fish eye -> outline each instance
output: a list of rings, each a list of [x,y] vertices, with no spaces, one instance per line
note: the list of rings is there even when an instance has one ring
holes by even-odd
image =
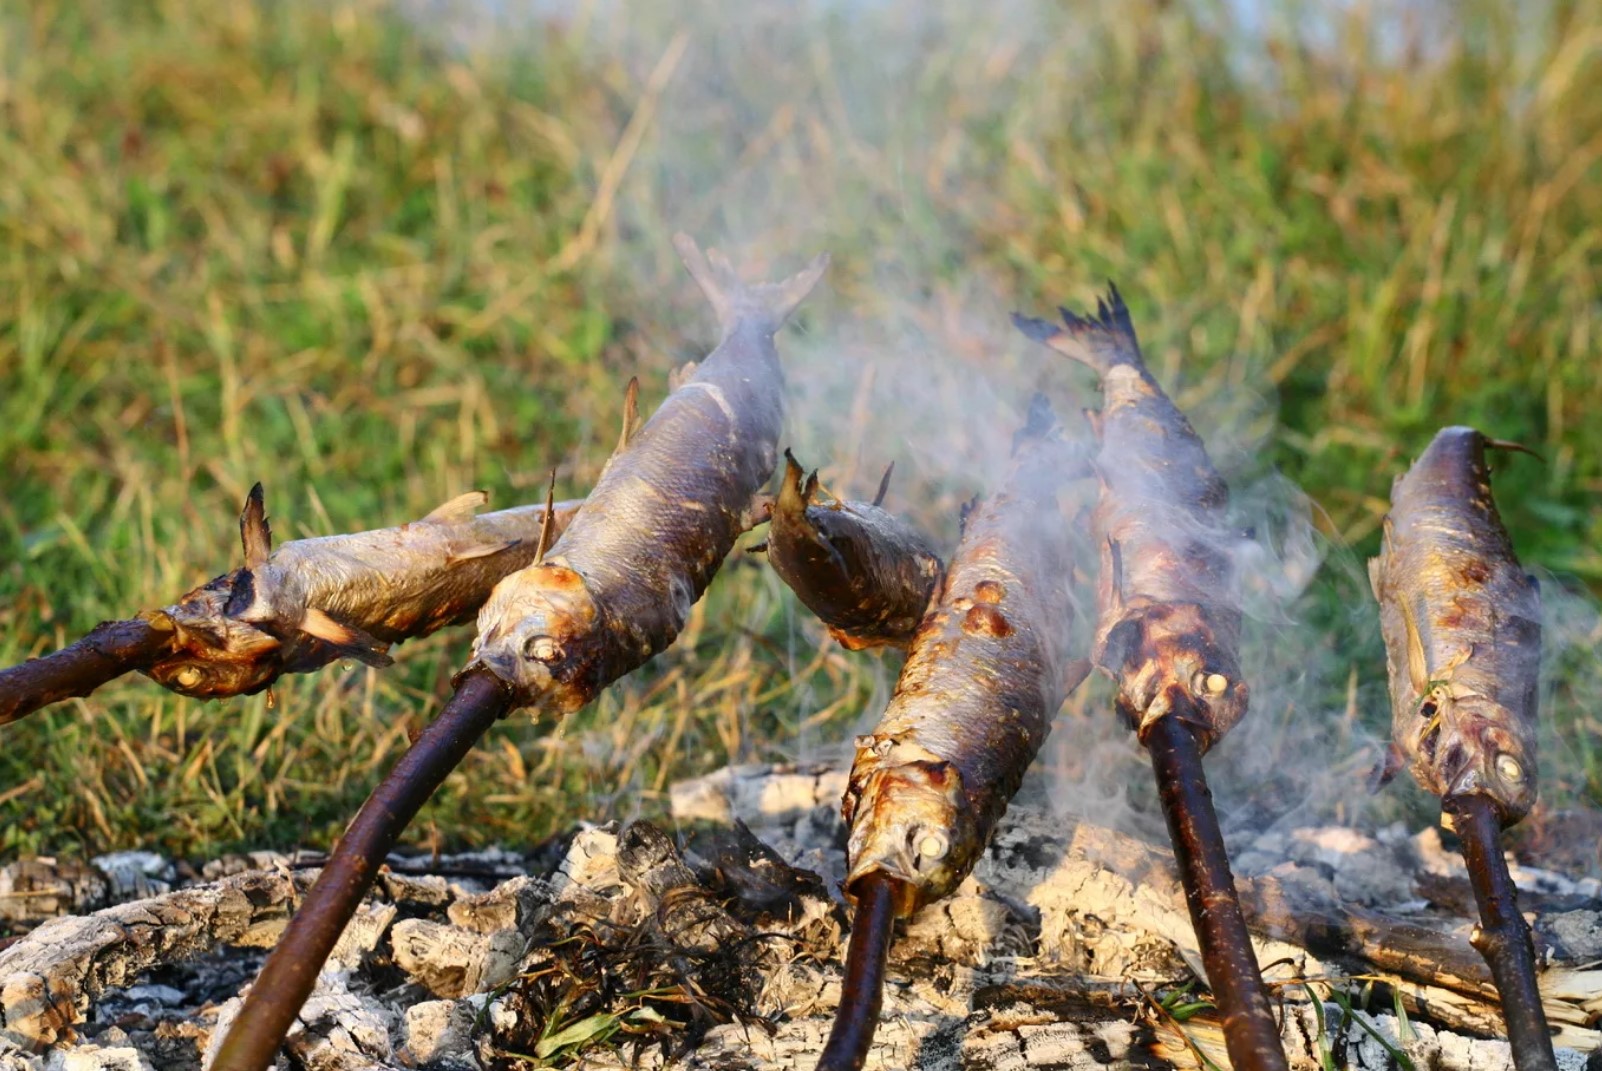
[[[537,635],[529,638],[524,644],[524,655],[531,659],[546,663],[551,663],[560,660],[563,654],[561,646],[554,637],[547,635]]]
[[[946,837],[937,831],[928,830],[924,831],[913,830],[908,832],[907,838],[909,847],[913,847],[916,853],[922,860],[935,861],[944,857],[949,850],[950,845]]]
[[[1227,677],[1220,673],[1208,673],[1203,670],[1198,670],[1192,680],[1192,690],[1194,694],[1217,696],[1221,695],[1227,690],[1229,682]]]
[[[175,681],[181,688],[193,688],[200,684],[203,679],[204,675],[198,667],[190,665],[179,670],[174,677]]]
[[[1515,757],[1507,753],[1502,753],[1496,758],[1495,765],[1498,774],[1504,779],[1511,782],[1517,782],[1523,780],[1524,772],[1522,766]]]

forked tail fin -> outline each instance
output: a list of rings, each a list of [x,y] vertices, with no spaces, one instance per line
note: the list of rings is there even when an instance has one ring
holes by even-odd
[[[1116,365],[1123,364],[1143,367],[1143,361],[1128,310],[1116,286],[1110,283],[1108,295],[1098,300],[1095,315],[1082,316],[1062,307],[1060,311],[1064,326],[1014,313],[1012,322],[1027,336],[1103,374]]]
[[[742,320],[755,320],[775,331],[782,326],[800,303],[812,290],[829,265],[828,253],[818,254],[806,268],[789,278],[777,283],[748,285],[742,282],[725,256],[715,249],[703,253],[694,240],[683,232],[674,237],[674,243],[687,269],[705,294],[715,311],[725,336]]]

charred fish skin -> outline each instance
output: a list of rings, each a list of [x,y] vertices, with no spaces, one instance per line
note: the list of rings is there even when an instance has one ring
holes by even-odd
[[[889,706],[873,733],[859,738],[843,810],[850,831],[847,891],[868,874],[883,873],[896,880],[897,914],[903,916],[950,893],[971,871],[1044,741],[1064,699],[1089,671],[1088,662],[1071,657],[1073,554],[1056,496],[1075,465],[1042,398],[1031,413],[1031,430],[1016,452],[1014,466],[998,492],[972,509],[934,605],[918,629]]]
[[[1105,407],[1088,415],[1102,446],[1094,463],[1102,488],[1093,516],[1094,530],[1104,534],[1098,590],[1098,627],[1092,661],[1119,683],[1118,705],[1143,739],[1148,725],[1176,708],[1193,723],[1205,752],[1245,715],[1249,693],[1241,673],[1238,652],[1242,616],[1231,547],[1241,539],[1227,524],[1228,488],[1186,416],[1171,401],[1145,366],[1129,313],[1115,286],[1090,317],[1062,310],[1063,326],[1015,314],[1014,323],[1028,336],[1093,369],[1100,377]]]
[[[1439,432],[1421,457],[1394,484],[1380,555],[1370,562],[1370,576],[1380,608],[1393,710],[1393,743],[1423,789],[1443,798],[1483,793],[1495,801],[1504,827],[1521,819],[1535,802],[1538,769],[1536,743],[1542,606],[1536,581],[1521,568],[1492,497],[1486,449],[1498,445],[1471,427],[1448,427]]]
[[[481,491],[458,496],[418,521],[390,528],[286,542],[273,551],[258,484],[250,496],[241,520],[248,564],[184,595],[177,603],[144,616],[174,630],[177,650],[142,672],[169,690],[199,699],[259,693],[285,673],[310,672],[345,657],[387,665],[389,645],[467,620],[478,611],[499,579],[532,561],[547,511],[544,504],[476,514],[488,497]],[[552,526],[559,532],[576,513],[579,502],[562,502],[552,510]]]
[[[921,531],[877,505],[838,499],[822,489],[814,472],[809,478],[787,450],[786,469],[768,533],[766,555],[774,570],[842,645],[853,651],[883,646],[906,648],[922,619],[943,573],[943,563]]]
[[[822,254],[803,271],[781,283],[748,287],[740,282],[729,262],[715,252],[704,255],[686,235],[675,240],[685,264],[717,312],[723,338],[714,350],[638,431],[626,435],[582,508],[547,557],[498,584],[480,615],[473,664],[483,663],[518,692],[521,703],[560,713],[575,711],[593,699],[602,688],[671,644],[739,535],[749,527],[760,492],[773,473],[782,421],[785,385],[774,336],[821,277],[829,260]]]

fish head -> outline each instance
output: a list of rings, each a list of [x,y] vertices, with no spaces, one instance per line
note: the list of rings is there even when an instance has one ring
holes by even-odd
[[[197,698],[209,698],[256,693],[271,683],[283,670],[281,644],[276,638],[227,614],[226,609],[236,586],[237,573],[223,575],[185,595],[178,603],[155,612],[169,623],[177,638],[176,652],[143,671],[163,687],[180,694]]]
[[[1538,770],[1534,741],[1517,733],[1510,728],[1518,724],[1513,713],[1491,698],[1475,695],[1454,698],[1439,689],[1424,698],[1420,712],[1424,733],[1419,743],[1419,757],[1433,768],[1431,781],[1440,787],[1445,798],[1478,794],[1489,796],[1496,803],[1504,827],[1523,819],[1535,802]]]
[[[550,560],[529,566],[500,583],[481,612],[475,657],[517,691],[520,704],[557,713],[570,713],[589,703],[599,689],[601,664],[605,651],[600,612],[582,576],[569,567]]]
[[[1241,672],[1229,622],[1219,622],[1205,607],[1191,603],[1168,603],[1150,606],[1117,622],[1102,641],[1098,663],[1110,670],[1120,681],[1119,703],[1141,733],[1159,717],[1177,711],[1200,732],[1199,741],[1204,750],[1211,747],[1245,715],[1250,694]]]
[[[849,846],[850,871],[845,885],[848,896],[857,879],[875,871],[897,879],[897,914],[905,917],[924,904],[948,895],[968,875],[983,849],[973,811],[962,790],[960,774],[951,763],[929,757],[875,767],[863,780],[853,779],[856,791],[850,800],[852,819]]]

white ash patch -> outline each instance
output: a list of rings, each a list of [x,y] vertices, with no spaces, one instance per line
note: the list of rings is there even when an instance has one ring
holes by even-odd
[[[597,1068],[812,1069],[839,999],[844,838],[837,810],[844,772],[808,767],[734,767],[673,789],[674,814],[684,845],[612,828],[580,829],[558,860],[499,853],[396,860],[352,922],[288,1043],[289,1066],[329,1071],[381,1068],[521,1068],[532,1058]],[[1205,1012],[1180,1024],[1164,1009],[1198,986],[1195,942],[1168,850],[1024,805],[1013,807],[988,852],[956,894],[900,927],[870,1069],[1197,1067],[1194,1045],[1222,1066],[1221,1035]],[[0,1068],[199,1068],[315,871],[315,856],[256,853],[187,871],[146,861],[121,867],[13,866],[0,873],[0,889],[45,889],[7,902],[69,909],[87,888],[95,913],[48,922],[0,952]],[[1341,1068],[1390,1068],[1393,1048],[1438,1071],[1511,1069],[1494,1004],[1473,988],[1484,967],[1466,946],[1467,920],[1438,903],[1463,895],[1462,863],[1432,830],[1416,836],[1398,827],[1369,832],[1328,827],[1275,833],[1236,844],[1237,871],[1271,985],[1287,1001],[1284,1038],[1294,1068],[1315,1068],[1326,1045]],[[1519,871],[1549,967],[1542,977],[1564,1067],[1578,1069],[1601,1042],[1602,972],[1583,968],[1602,951],[1602,911],[1581,882]],[[1388,977],[1409,1018],[1404,1028],[1383,988],[1368,1013],[1349,1012],[1359,973]],[[681,978],[702,1003],[631,997],[637,988],[661,993]],[[117,905],[114,896],[170,877],[172,891]],[[755,835],[703,832],[739,820]],[[1308,999],[1307,980],[1323,999],[1323,1026]]]

